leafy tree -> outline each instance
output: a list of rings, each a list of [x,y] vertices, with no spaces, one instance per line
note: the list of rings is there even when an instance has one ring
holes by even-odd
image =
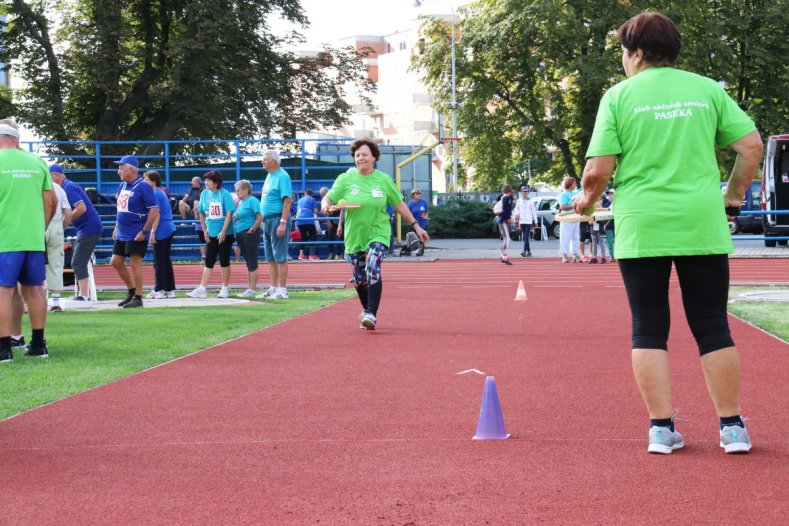
[[[493,227],[494,214],[491,205],[482,201],[476,200],[450,199],[441,207],[430,207],[430,235],[439,238],[477,238],[494,237],[496,231]]]
[[[580,176],[600,99],[607,88],[624,78],[615,30],[630,17],[645,10],[660,10],[674,19],[683,33],[683,49],[677,66],[723,81],[732,97],[754,118],[760,130],[769,134],[785,132],[789,115],[789,64],[789,44],[783,28],[789,26],[789,0],[702,0],[695,2],[668,0],[477,0],[463,11],[456,44],[458,100],[464,104],[459,111],[459,126],[463,135],[462,154],[468,169],[474,173],[473,188],[492,189],[521,172],[526,159],[536,159],[541,179],[555,182],[567,175]],[[424,43],[412,66],[422,72],[439,108],[448,112],[450,97],[450,28],[443,20],[427,19],[421,27]],[[721,168],[723,174],[730,170],[732,161],[723,154]]]
[[[307,25],[298,0],[32,0],[8,0],[8,20],[1,61],[15,60],[28,87],[17,95],[14,106],[17,118],[30,124],[39,135],[51,140],[132,140],[207,139],[280,135],[293,138],[297,131],[340,125],[352,110],[343,97],[344,85],[370,89],[361,53],[350,48],[340,49],[326,48],[315,57],[301,57],[283,49],[285,44],[303,40],[297,33],[278,38],[271,29],[280,20]]]

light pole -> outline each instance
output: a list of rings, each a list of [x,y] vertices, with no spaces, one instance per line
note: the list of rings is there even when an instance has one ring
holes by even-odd
[[[452,111],[452,149],[453,161],[451,183],[454,192],[458,192],[457,182],[458,162],[457,108],[458,108],[456,93],[456,62],[455,39],[455,34],[456,16],[454,8],[450,2],[445,4],[449,6],[451,13],[451,99],[450,108]],[[443,3],[445,2],[430,0],[413,0],[413,7],[421,7],[424,2]]]

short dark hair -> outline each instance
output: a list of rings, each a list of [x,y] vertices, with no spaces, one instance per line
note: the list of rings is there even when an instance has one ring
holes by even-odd
[[[368,139],[358,139],[353,142],[350,147],[351,154],[354,155],[357,150],[364,145],[368,146],[375,160],[378,161],[380,157],[380,150],[376,144],[372,140]]]
[[[212,170],[205,173],[203,177],[204,180],[211,180],[216,184],[217,188],[221,188],[223,180],[222,176],[220,172],[216,170]]]
[[[304,192],[304,194],[308,196],[312,196],[314,194],[313,190],[308,188]]]
[[[621,45],[631,53],[640,48],[644,54],[644,61],[653,66],[674,66],[681,47],[681,35],[677,27],[669,17],[658,12],[645,12],[632,17],[619,28],[617,35]]]
[[[154,186],[158,188],[161,187],[161,176],[159,172],[154,170],[149,170],[151,171],[147,171],[142,175],[149,180],[154,183]]]

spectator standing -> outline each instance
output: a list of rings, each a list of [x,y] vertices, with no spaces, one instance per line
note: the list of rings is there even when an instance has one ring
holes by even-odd
[[[513,198],[511,185],[506,184],[502,186],[502,196],[500,200],[500,206],[501,212],[497,214],[496,220],[502,240],[500,262],[508,265],[512,265],[508,258],[508,250],[511,239],[510,236],[510,226],[512,221]]]
[[[191,185],[189,190],[178,203],[178,206],[181,219],[186,219],[191,214],[196,220],[198,217],[198,212],[195,205],[199,200],[202,190],[201,181],[199,177],[196,176],[192,178]]]
[[[426,231],[429,223],[429,206],[426,200],[422,198],[421,190],[417,189],[413,189],[411,192],[411,201],[408,205],[409,210],[416,220],[421,228]],[[420,246],[415,255],[418,256],[422,256],[426,245],[420,239]]]
[[[605,237],[611,261],[614,262],[616,261],[614,254],[615,238],[615,219],[611,219],[605,222]],[[613,203],[615,191],[613,188],[606,191],[606,192],[602,200],[602,207],[609,210],[613,213],[614,204]]]
[[[673,267],[677,273],[685,313],[700,354],[705,381],[719,420],[719,444],[726,453],[748,452],[752,443],[740,413],[740,368],[738,355],[728,324],[729,253],[734,250],[725,215],[726,206],[738,208],[755,175],[764,148],[754,123],[717,81],[674,68],[681,45],[681,34],[671,19],[658,12],[635,15],[620,27],[617,34],[622,47],[622,63],[627,79],[608,89],[601,100],[583,174],[583,192],[574,199],[574,209],[580,214],[592,206],[608,184],[616,168],[616,256],[627,293],[632,319],[632,369],[650,418],[648,453],[668,454],[685,445],[682,435],[675,429],[669,356],[667,348],[671,319],[669,309],[669,282]],[[714,147],[731,147],[737,155],[725,194],[720,192],[720,175]]]
[[[143,307],[142,297],[143,283],[142,261],[147,251],[149,235],[160,213],[157,201],[152,188],[142,180],[138,172],[138,159],[131,155],[126,155],[114,162],[117,166],[121,183],[116,194],[117,222],[113,235],[114,243],[111,264],[128,289],[127,297],[118,304],[121,308],[136,308]],[[125,257],[129,257],[132,272],[130,273],[125,264]]]
[[[560,222],[560,243],[559,254],[563,263],[567,263],[571,257],[574,262],[580,262],[581,260],[578,254],[579,232],[580,228],[579,223],[573,222]],[[559,202],[559,208],[560,212],[571,212],[573,209],[573,197],[578,193],[576,180],[572,177],[566,177],[563,182],[563,191],[560,195]]]
[[[78,294],[72,299],[76,301],[88,302],[91,297],[88,266],[93,253],[101,237],[103,230],[101,219],[93,204],[82,187],[66,178],[63,167],[58,164],[51,164],[49,168],[52,180],[61,186],[65,192],[71,209],[70,218],[70,224],[76,229],[76,238],[73,244],[71,264],[78,287]]]
[[[161,176],[158,171],[146,171],[143,175],[144,180],[153,189],[160,211],[159,217],[155,220],[150,233],[149,240],[153,246],[154,256],[155,282],[154,289],[146,298],[150,299],[176,298],[176,289],[171,254],[172,243],[176,229],[173,219],[172,209],[169,205],[169,199],[161,187]]]
[[[202,299],[208,298],[206,287],[210,281],[215,263],[219,259],[221,274],[222,286],[217,298],[229,298],[229,283],[231,271],[230,258],[234,240],[233,214],[235,210],[234,200],[230,192],[222,188],[223,180],[221,173],[212,169],[204,174],[205,189],[202,193],[198,205],[199,217],[203,231],[208,235],[206,246],[206,257],[200,285],[192,291],[186,294],[190,297]]]
[[[328,248],[329,255],[328,259],[342,259],[344,252],[344,244],[340,243],[334,243],[337,241],[343,242],[341,223],[341,210],[336,210],[332,211],[329,211],[326,217],[328,217],[326,229],[327,229],[327,240],[329,241]]]
[[[279,153],[275,150],[267,150],[263,156],[262,165],[268,174],[264,183],[262,195],[263,239],[265,257],[268,264],[270,276],[270,286],[266,291],[258,295],[258,299],[288,299],[287,287],[288,261],[288,244],[290,236],[290,227],[291,207],[293,203],[291,178],[287,172],[281,168],[281,161]]]
[[[316,219],[319,213],[319,205],[313,196],[315,192],[308,188],[297,202],[297,210],[295,223],[301,234],[301,242],[317,242]],[[320,258],[315,255],[316,245],[307,245],[310,260],[317,260]],[[298,259],[303,260],[307,259],[304,248],[301,248]]]
[[[530,237],[532,228],[537,225],[537,216],[534,204],[529,198],[529,186],[522,186],[520,190],[521,194],[516,203],[514,214],[515,225],[520,227],[524,245],[521,254],[522,257],[531,257],[530,244]]]
[[[429,240],[428,234],[422,229],[405,204],[401,193],[390,176],[375,168],[374,164],[380,157],[380,151],[377,145],[369,139],[357,139],[350,147],[356,165],[337,178],[332,188],[322,201],[321,210],[326,214],[333,204],[343,200],[350,205],[361,205],[357,208],[344,210],[345,224],[345,245],[347,257],[353,268],[353,281],[363,310],[360,316],[361,328],[375,330],[377,322],[377,313],[382,295],[381,263],[390,243],[391,229],[386,207],[391,204],[425,243]]]
[[[19,148],[19,133],[16,125],[12,119],[1,119],[0,124],[0,215],[3,219],[0,223],[0,362],[13,361],[11,330],[14,300],[17,284],[21,284],[21,294],[28,308],[32,333],[30,344],[25,355],[47,357],[48,353],[44,332],[47,306],[42,284],[45,278],[45,233],[48,221],[52,214],[51,177],[44,162],[38,157]]]
[[[261,234],[260,227],[263,220],[261,212],[260,202],[252,193],[252,185],[248,180],[242,179],[234,184],[239,200],[234,216],[236,237],[236,241],[244,258],[248,274],[248,288],[237,297],[244,298],[250,298],[255,296],[259,272],[258,265]]]
[[[57,199],[53,215],[46,230],[46,251],[47,255],[46,272],[46,278],[47,288],[51,294],[52,300],[51,312],[58,312],[62,310],[60,303],[60,296],[63,289],[64,251],[64,229],[68,227],[71,215],[71,208],[66,194],[62,187],[53,181],[52,190]]]

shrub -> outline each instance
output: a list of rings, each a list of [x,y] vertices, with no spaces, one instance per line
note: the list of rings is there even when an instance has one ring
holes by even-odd
[[[428,230],[432,238],[475,238],[496,237],[492,226],[494,215],[491,204],[477,200],[453,199],[448,201],[441,207],[430,206],[430,222]]]

